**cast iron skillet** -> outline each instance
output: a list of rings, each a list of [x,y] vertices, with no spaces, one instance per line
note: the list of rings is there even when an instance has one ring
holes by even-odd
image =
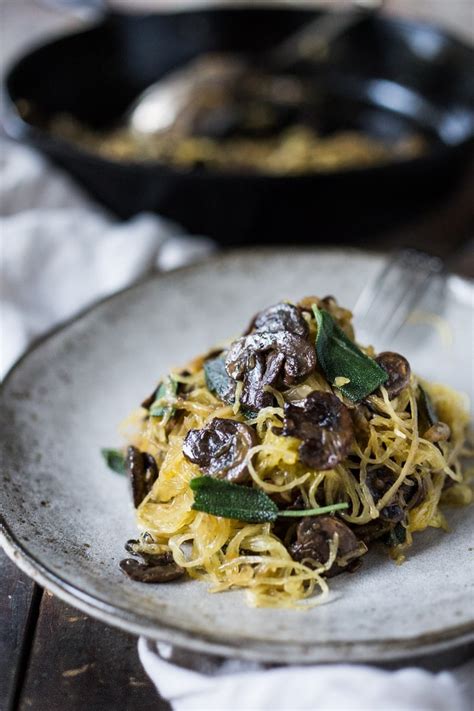
[[[311,10],[257,7],[225,8],[139,16],[109,13],[87,30],[60,38],[33,51],[12,66],[5,80],[8,100],[6,128],[10,134],[38,148],[68,171],[97,199],[123,219],[143,210],[156,211],[177,221],[193,234],[207,234],[228,245],[251,242],[356,240],[414,218],[456,187],[474,150],[474,51],[435,27],[376,16],[353,29],[334,46],[330,66],[312,77],[326,97],[320,125],[328,132],[338,128],[360,128],[370,134],[397,137],[413,129],[425,135],[431,147],[426,156],[374,168],[293,177],[207,172],[200,168],[188,173],[157,163],[145,165],[113,162],[94,156],[47,134],[43,123],[54,112],[68,112],[95,128],[113,124],[136,95],[165,72],[204,51],[247,50],[255,52],[278,41],[315,15]],[[13,103],[24,97],[38,108],[34,123],[22,121]]]

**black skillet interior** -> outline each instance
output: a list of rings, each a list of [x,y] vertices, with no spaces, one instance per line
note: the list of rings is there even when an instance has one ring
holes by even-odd
[[[357,240],[412,219],[454,189],[472,155],[474,130],[474,92],[473,51],[434,27],[376,17],[363,22],[335,43],[327,69],[317,72],[305,67],[324,99],[317,125],[326,133],[341,128],[356,128],[370,134],[393,138],[415,131],[427,138],[431,149],[424,157],[367,169],[293,177],[212,173],[201,170],[182,172],[163,165],[114,163],[86,153],[47,134],[43,127],[49,116],[65,111],[97,129],[113,125],[137,95],[162,74],[206,51],[248,51],[254,53],[277,42],[314,16],[310,10],[259,8],[214,9],[145,16],[109,14],[88,30],[61,38],[30,53],[11,69],[5,82],[11,103],[7,115],[7,131],[41,150],[75,176],[97,198],[123,219],[143,210],[154,210],[179,222],[193,234],[207,234],[228,245],[250,242]],[[25,98],[37,109],[34,123],[20,120],[13,102]]]

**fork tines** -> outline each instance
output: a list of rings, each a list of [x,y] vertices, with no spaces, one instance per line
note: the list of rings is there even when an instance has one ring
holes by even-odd
[[[445,268],[441,259],[412,248],[398,250],[390,259],[374,281],[367,284],[361,293],[354,309],[354,314],[357,320],[357,330],[369,334],[374,334],[379,340],[382,336],[386,339],[393,337],[407,320],[411,312],[433,283],[436,277],[441,276]]]

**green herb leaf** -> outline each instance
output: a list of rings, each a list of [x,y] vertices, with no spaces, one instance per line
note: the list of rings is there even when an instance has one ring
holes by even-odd
[[[315,303],[312,307],[318,327],[316,342],[316,349],[319,363],[329,383],[333,384],[338,377],[347,378],[350,382],[338,387],[344,395],[354,401],[359,401],[374,391],[387,380],[388,375],[376,362],[361,351],[359,347],[348,338],[327,311],[318,309]]]
[[[214,515],[251,523],[270,522],[275,521],[278,515],[278,509],[275,503],[261,490],[228,482],[224,480],[220,480],[207,476],[192,479],[190,485],[195,497],[193,509]]]
[[[215,394],[224,402],[230,404],[234,404],[235,382],[228,374],[225,368],[225,359],[221,356],[208,360],[204,364],[204,370],[206,382],[208,389]]]
[[[158,387],[155,394],[155,402],[150,407],[149,414],[154,417],[162,417],[166,415],[171,415],[175,412],[175,408],[171,405],[166,403],[173,402],[176,398],[178,383],[169,375]]]
[[[101,453],[108,467],[115,472],[119,474],[126,474],[126,467],[125,456],[122,451],[114,449],[108,448],[101,449]]]
[[[419,392],[418,406],[419,408],[419,419],[425,430],[434,425],[439,421],[434,405],[427,391],[419,384],[418,386]]]
[[[194,500],[193,509],[214,515],[251,523],[274,522],[279,516],[298,517],[317,515],[347,508],[348,503],[341,503],[313,509],[302,510],[280,511],[270,497],[261,490],[228,482],[207,476],[191,479],[190,486],[194,493]]]
[[[225,358],[221,356],[204,362],[204,369],[207,388],[224,402],[228,404],[234,404],[235,400],[235,387],[236,383],[227,373],[225,366]],[[252,419],[256,417],[257,413],[247,408],[241,406],[240,410],[246,419]]]

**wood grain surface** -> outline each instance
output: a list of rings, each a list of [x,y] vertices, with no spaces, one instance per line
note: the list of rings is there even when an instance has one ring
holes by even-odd
[[[66,699],[68,711],[83,709],[90,711],[101,711],[112,709],[148,711],[152,709],[167,709],[168,705],[158,699],[155,689],[143,670],[137,656],[137,642],[134,637],[102,624],[60,601],[46,590],[42,598],[28,665],[17,707],[23,711],[44,708],[39,701],[48,698],[48,711],[64,711]]]
[[[142,711],[168,711],[169,705],[159,697],[153,685],[145,673],[138,658],[136,638],[99,622],[70,607],[31,581],[0,550],[0,711],[131,711],[136,708]]]
[[[41,593],[40,589],[8,559],[0,548],[0,709],[7,711],[16,707],[17,701],[17,691],[23,684],[23,672],[26,666],[31,640],[31,632],[34,628],[38,612]]]

